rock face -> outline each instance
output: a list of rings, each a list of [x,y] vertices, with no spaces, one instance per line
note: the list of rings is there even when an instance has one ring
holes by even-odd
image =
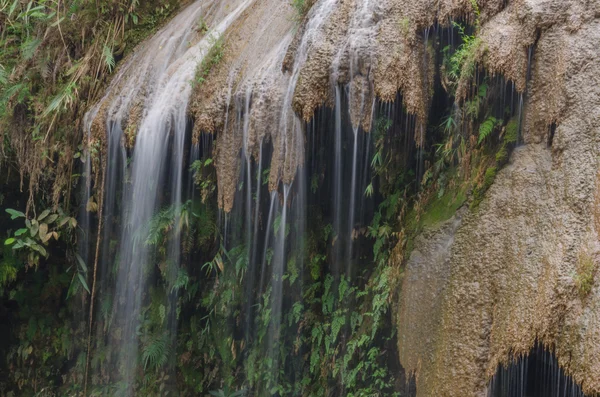
[[[515,150],[508,165],[500,172],[479,209],[463,216],[462,224],[454,231],[455,220],[427,240],[419,240],[408,264],[397,315],[401,364],[416,375],[418,396],[484,396],[487,384],[498,365],[517,355],[527,354],[537,341],[554,348],[560,365],[590,394],[600,393],[600,277],[600,175],[599,171],[600,133],[600,3],[594,2],[532,0],[511,3],[482,26],[482,34],[488,50],[484,63],[512,78],[520,86],[528,86],[524,125],[524,144]],[[535,43],[531,55],[531,81],[523,80],[528,55],[527,46]]]

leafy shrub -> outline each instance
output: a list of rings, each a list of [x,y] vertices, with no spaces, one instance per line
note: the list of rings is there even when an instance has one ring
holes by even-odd
[[[218,36],[212,35],[208,38],[210,46],[209,49],[198,66],[196,73],[195,83],[198,87],[202,85],[214,67],[219,64],[224,55],[225,42],[223,36]]]

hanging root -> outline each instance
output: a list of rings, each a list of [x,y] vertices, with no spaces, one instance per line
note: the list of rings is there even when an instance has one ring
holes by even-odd
[[[102,182],[100,192],[98,199],[98,220],[97,237],[95,255],[93,270],[93,278],[91,292],[91,297],[89,313],[89,325],[87,346],[86,363],[84,379],[84,396],[87,396],[87,388],[89,368],[90,362],[91,348],[92,328],[93,324],[94,302],[96,287],[96,279],[100,244],[101,240],[101,233],[103,221],[103,204],[105,180],[106,168],[106,162],[103,161],[102,172]]]

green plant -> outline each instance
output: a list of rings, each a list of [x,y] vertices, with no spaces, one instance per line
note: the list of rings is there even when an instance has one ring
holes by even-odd
[[[212,69],[218,65],[223,57],[224,56],[225,44],[223,36],[216,36],[211,34],[208,39],[210,47],[204,56],[201,63],[198,66],[196,72],[195,85],[197,89],[205,82]]]
[[[386,137],[388,132],[392,125],[392,120],[384,117],[380,117],[374,121],[374,128],[372,132],[374,141],[375,151],[371,160],[371,167],[373,171],[373,176],[365,191],[365,196],[370,197],[372,196],[374,192],[373,183],[374,179],[378,177],[382,180],[386,180],[388,179],[382,176],[388,171],[393,172],[389,167],[391,160],[391,154],[386,149]]]
[[[194,184],[200,188],[202,200],[204,203],[216,190],[217,183],[216,182],[216,173],[212,158],[206,158],[202,160],[195,160],[192,164],[190,168],[194,175]]]
[[[196,30],[200,33],[202,34],[207,32],[209,28],[208,29],[208,24],[207,24],[203,15],[201,15],[198,21]]]
[[[142,351],[142,360],[144,364],[144,369],[150,368],[156,370],[166,364],[170,353],[168,333],[160,333],[155,335],[150,335],[143,344]]]
[[[479,131],[478,140],[478,144],[480,144],[489,137],[497,126],[502,124],[502,120],[499,120],[492,116],[489,116],[485,121],[480,124]]]
[[[77,222],[74,218],[67,216],[60,208],[54,213],[48,209],[44,210],[39,216],[32,218],[27,218],[25,213],[12,209],[6,209],[6,212],[10,214],[12,220],[23,218],[25,227],[19,229],[14,232],[12,237],[6,239],[3,245],[10,246],[14,250],[23,250],[27,252],[27,258],[29,266],[36,266],[39,262],[40,256],[47,258],[48,254],[46,247],[51,239],[58,240],[62,231],[73,229],[77,226]]]
[[[115,61],[113,53],[113,48],[109,47],[108,45],[104,45],[102,53],[104,62],[110,73],[111,72],[112,72],[115,67]]]
[[[457,87],[461,84],[472,81],[476,68],[479,53],[483,48],[483,43],[481,39],[474,34],[470,35],[465,32],[465,27],[459,23],[453,22],[453,26],[457,29],[462,41],[461,45],[450,55],[450,46],[443,48],[444,58],[444,73],[446,77],[447,83],[453,94]]]
[[[503,140],[504,140],[504,143],[509,144],[513,144],[517,142],[518,138],[518,131],[519,125],[518,118],[516,117],[512,117],[507,124],[505,128],[505,132]]]
[[[294,20],[298,23],[302,21],[306,15],[310,8],[311,0],[291,0],[291,4],[295,12]]]
[[[498,170],[496,166],[491,166],[486,169],[484,176],[483,181],[476,186],[473,190],[473,199],[471,203],[471,208],[473,209],[477,208],[483,199],[486,191],[490,188],[494,181]]]

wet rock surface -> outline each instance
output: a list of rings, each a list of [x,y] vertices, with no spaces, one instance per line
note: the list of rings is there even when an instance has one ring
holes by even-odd
[[[446,283],[441,303],[417,307],[405,300],[401,300],[398,319],[401,363],[416,374],[418,396],[474,396],[483,394],[498,365],[515,356],[528,353],[536,342],[553,347],[560,366],[589,394],[600,393],[600,320],[597,314],[600,297],[596,274],[600,259],[598,227],[598,156],[600,152],[600,53],[595,45],[600,39],[600,24],[597,19],[598,3],[525,1],[512,3],[482,27],[484,40],[488,43],[486,64],[493,63],[519,85],[528,87],[523,134],[525,144],[515,150],[508,165],[500,172],[479,209],[464,216],[463,223],[457,230],[447,258],[441,261],[439,247],[428,242],[417,244],[418,255],[409,261],[401,296],[434,295]],[[536,43],[531,64],[531,81],[518,82],[527,64],[523,59],[532,43]],[[581,281],[586,263],[591,263],[593,283],[582,292]],[[440,266],[426,275],[418,264],[436,262]],[[442,240],[447,232],[443,229],[432,240]],[[411,325],[402,325],[403,317],[414,321]]]

